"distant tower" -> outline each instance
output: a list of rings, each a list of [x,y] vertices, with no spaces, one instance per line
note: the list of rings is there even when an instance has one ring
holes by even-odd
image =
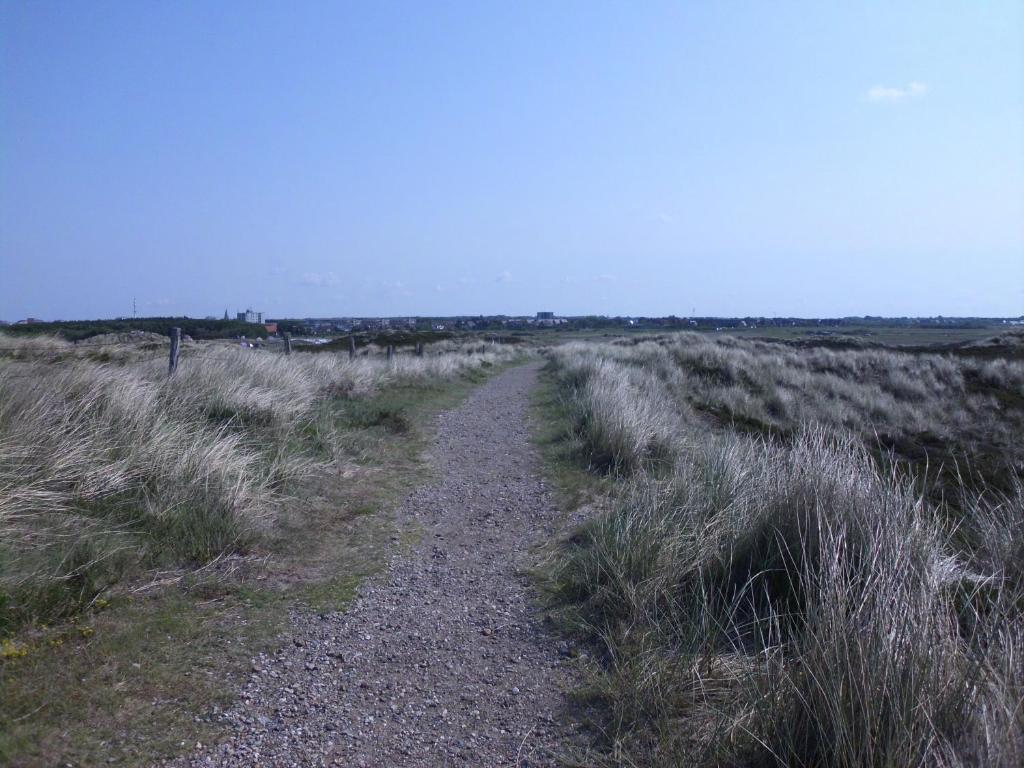
[[[137,318],[137,306],[135,297],[133,297],[133,319]]]
[[[223,320],[227,321],[229,318],[228,310],[226,308],[225,310]]]

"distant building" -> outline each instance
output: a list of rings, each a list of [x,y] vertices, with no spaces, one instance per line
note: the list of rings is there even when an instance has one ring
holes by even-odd
[[[248,307],[244,312],[237,312],[237,320],[248,323],[257,324],[263,324],[263,313],[255,311]]]
[[[537,312],[536,317],[533,322],[534,325],[548,327],[563,324],[568,321],[564,318],[556,317],[554,312],[546,311],[541,312]]]
[[[15,325],[22,325],[42,323],[46,321],[33,317],[29,317],[15,322]]]

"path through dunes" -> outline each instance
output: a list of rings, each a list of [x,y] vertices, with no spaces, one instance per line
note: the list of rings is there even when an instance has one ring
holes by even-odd
[[[542,626],[534,597],[522,572],[530,547],[553,536],[561,518],[539,474],[528,428],[529,395],[540,367],[537,363],[508,370],[474,391],[462,406],[441,416],[432,454],[441,479],[412,493],[399,511],[399,521],[415,520],[423,534],[410,553],[396,558],[381,576],[364,585],[349,611],[333,614],[295,613],[282,650],[256,664],[237,706],[226,715],[232,732],[223,744],[198,750],[179,765],[251,766],[340,765],[350,766],[555,765],[557,753],[580,736],[563,692],[570,687],[572,671],[559,652],[559,641]]]

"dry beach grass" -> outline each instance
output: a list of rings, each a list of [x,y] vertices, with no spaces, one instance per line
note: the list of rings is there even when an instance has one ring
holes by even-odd
[[[604,750],[584,764],[798,766],[1018,765],[1024,757],[1024,496],[1019,435],[1024,426],[1024,364],[1008,357],[795,345],[685,334],[565,345],[550,350],[550,376],[574,454],[613,491],[605,509],[552,550],[544,586],[563,618],[597,650],[589,694],[603,713]],[[296,713],[279,722],[296,740],[266,753],[285,764],[299,754],[370,755],[376,747],[361,739],[398,717],[372,687],[333,691],[335,657],[316,639],[328,629],[353,648],[379,630],[382,648],[394,639],[376,611],[322,618],[356,594],[355,586],[407,532],[372,521],[385,485],[407,494],[411,468],[425,445],[414,415],[421,402],[443,402],[522,353],[494,344],[442,342],[420,357],[367,348],[358,356],[282,354],[219,343],[186,343],[178,373],[166,375],[166,341],[150,338],[79,344],[0,336],[0,614],[5,643],[0,681],[17,714],[0,713],[0,757],[42,766],[69,755],[79,762],[187,752],[193,709],[171,700],[188,674],[189,690],[225,689],[216,667],[229,652],[240,664],[235,682],[215,704],[226,707],[261,649],[283,666],[255,673],[267,723],[254,727],[244,701],[228,717],[240,745],[278,741],[276,702],[286,695]],[[526,480],[525,396],[532,376],[519,371],[483,389],[441,421],[459,428],[439,433],[448,479],[423,488],[417,526],[436,526],[448,543],[420,542],[379,583],[399,573],[438,576],[429,611],[474,600],[492,612],[516,582],[517,610],[531,612],[507,553],[534,539],[517,533],[505,497]],[[400,729],[412,746],[375,737],[396,761],[486,748],[504,756],[537,736],[518,714],[511,732],[438,745],[416,709]],[[409,655],[390,650],[395,670],[381,671],[367,659],[343,667],[401,693],[406,679],[436,665],[419,666],[422,639],[409,630]],[[57,648],[19,659],[23,637],[62,638],[97,627],[83,648],[105,671],[96,675]],[[495,674],[474,614],[449,664],[483,653],[467,680]],[[534,672],[569,662],[531,631],[499,677],[535,656]],[[380,587],[405,627],[433,619],[408,601],[425,585]],[[283,651],[244,639],[259,623],[300,633]],[[558,516],[531,491],[519,512],[552,537]],[[211,698],[202,705],[204,742],[225,721]],[[101,605],[141,586],[148,598],[102,612]],[[456,549],[497,579],[483,586],[455,555]],[[343,749],[334,727],[370,715]],[[464,726],[508,715],[471,705]],[[373,543],[363,553],[329,554],[360,535]],[[278,559],[252,579],[237,563]],[[547,755],[556,754],[558,728],[544,724]],[[304,582],[301,593],[278,590],[273,579]],[[171,575],[188,588],[148,591]],[[554,693],[537,683],[537,695],[555,708]],[[303,734],[314,721],[323,731],[313,743]],[[224,748],[214,752],[230,764],[240,757]],[[72,629],[56,635],[42,627],[53,622]],[[87,712],[106,711],[102,730]],[[518,693],[501,706],[526,707]],[[463,597],[450,596],[469,574]]]
[[[189,345],[177,374],[168,378],[162,349],[120,348],[117,363],[81,357],[81,349],[53,338],[0,339],[0,589],[0,629],[36,620],[51,620],[74,612],[132,571],[177,563],[200,565],[229,550],[244,549],[275,524],[275,515],[290,482],[331,461],[344,460],[345,435],[336,428],[325,405],[337,399],[356,400],[389,385],[442,381],[510,359],[512,352],[492,345],[445,345],[419,357],[398,354],[392,362],[371,352],[351,360],[332,355],[284,355],[217,344]]]
[[[577,629],[598,644],[603,662],[591,692],[607,706],[608,761],[616,764],[794,766],[1019,765],[1024,758],[1024,508],[1017,441],[1024,415],[1024,364],[876,350],[832,351],[685,334],[633,343],[565,345],[552,353],[554,372],[579,456],[619,478],[609,510],[590,522],[554,554],[548,576],[552,597]],[[943,448],[937,460],[957,458],[978,469],[969,484],[935,490],[899,453],[879,449],[880,434],[899,447],[919,440],[924,432]]]
[[[81,764],[147,765],[222,734],[221,708],[233,702],[254,655],[274,650],[296,614],[338,610],[350,602],[360,581],[378,571],[389,549],[405,546],[418,535],[393,517],[397,502],[433,472],[424,457],[436,413],[454,406],[476,385],[523,355],[504,346],[467,341],[428,345],[422,358],[401,351],[389,362],[383,349],[363,348],[355,360],[328,354],[283,356],[272,349],[241,349],[231,342],[185,342],[176,376],[166,378],[167,339],[137,334],[72,345],[53,339],[0,338],[3,543],[0,552],[0,589],[4,627],[0,634],[0,763],[23,766]]]

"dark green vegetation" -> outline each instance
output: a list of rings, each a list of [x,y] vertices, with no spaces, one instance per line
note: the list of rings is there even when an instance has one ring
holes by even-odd
[[[360,332],[349,334],[335,338],[325,344],[297,344],[296,349],[307,352],[344,354],[348,352],[350,345],[350,338],[355,339],[355,347],[359,350],[372,345],[382,349],[390,345],[396,347],[414,347],[418,344],[428,344],[452,339],[455,334],[441,331],[389,331],[387,332]]]
[[[841,346],[771,343],[687,334],[656,339],[568,345],[553,352],[553,373],[562,422],[578,463],[616,483],[604,510],[555,551],[544,582],[563,622],[592,646],[597,662],[586,696],[602,708],[603,762],[622,765],[851,766],[956,765],[1020,765],[1024,754],[1024,498],[1019,441],[1024,415],[1024,365],[1005,356],[904,353],[840,342]],[[1018,349],[1013,337],[982,346]]]
[[[183,334],[198,340],[244,337],[251,338],[266,338],[267,332],[263,325],[234,320],[209,320],[180,317],[153,317],[149,318],[93,320],[85,321],[65,321],[11,325],[3,328],[4,333],[26,336],[43,335],[56,335],[68,341],[74,342],[105,334],[127,333],[133,331],[140,331],[168,335],[171,327],[180,327]]]
[[[43,363],[31,358],[21,340],[17,360],[0,360],[0,522],[0,593],[5,624],[0,636],[0,764],[43,766],[67,763],[141,765],[217,736],[216,711],[232,699],[254,653],[271,645],[290,609],[331,610],[345,606],[361,579],[378,568],[390,540],[409,540],[417,531],[397,529],[386,510],[429,471],[420,458],[434,413],[452,406],[477,382],[512,357],[461,350],[387,362],[381,357],[290,356],[211,345],[187,347],[176,377],[168,382],[164,360],[118,354],[125,364],[99,364],[73,356],[55,362],[62,349],[49,339],[39,341]]]

